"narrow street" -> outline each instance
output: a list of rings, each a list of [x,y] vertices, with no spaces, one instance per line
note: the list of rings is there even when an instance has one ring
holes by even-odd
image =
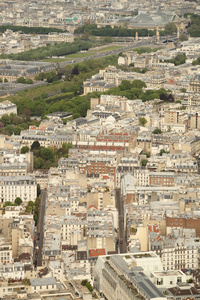
[[[119,227],[118,236],[118,252],[121,253],[126,253],[127,251],[127,242],[125,238],[124,223],[124,204],[123,200],[121,196],[121,190],[120,188],[116,188],[115,191],[116,203],[116,207],[118,210]]]
[[[46,190],[42,190],[40,198],[40,202],[39,217],[37,226],[36,249],[35,260],[37,260],[37,266],[42,266],[42,252],[43,248],[44,230],[44,221],[46,202],[47,192]]]

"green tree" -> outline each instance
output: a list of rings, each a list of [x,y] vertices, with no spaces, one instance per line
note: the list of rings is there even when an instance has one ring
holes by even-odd
[[[8,82],[7,78],[5,78],[4,81],[6,84]]]
[[[14,206],[14,204],[12,202],[8,201],[6,201],[3,206],[3,208],[7,207],[8,206]]]
[[[29,78],[29,79],[26,80],[26,84],[33,84],[33,80]]]
[[[40,148],[40,143],[38,141],[34,141],[32,145],[31,144],[31,149],[32,151],[37,149]]]
[[[33,213],[34,203],[33,201],[29,201],[27,205],[26,206],[25,212],[28,213]]]
[[[146,166],[148,162],[148,160],[146,159],[142,159],[141,161],[141,165],[144,166]]]
[[[24,146],[22,147],[20,152],[22,153],[20,154],[25,154],[29,152],[29,147],[28,146]]]
[[[153,131],[153,134],[161,134],[162,133],[161,129],[157,128]]]
[[[164,153],[168,153],[170,152],[163,150],[165,149],[161,149],[159,154],[161,157]]]
[[[126,80],[123,80],[120,86],[120,90],[121,90],[124,91],[122,90],[127,90],[131,89],[132,85],[130,81]]]
[[[22,199],[19,197],[16,198],[14,203],[18,206],[22,204]]]
[[[41,191],[40,184],[37,184],[37,196],[38,198],[41,193]]]
[[[104,42],[107,43],[112,43],[112,38],[110,36],[106,36],[104,39]]]
[[[10,118],[10,116],[6,114],[7,115],[3,115],[1,118],[1,122],[2,122],[4,126],[9,125],[11,123]]]
[[[147,121],[144,117],[140,117],[139,120],[139,124],[142,126],[146,126],[144,125],[148,122]]]
[[[144,156],[145,154],[148,159],[150,156],[150,154],[148,153],[143,153]]]
[[[52,148],[42,148],[41,151],[41,157],[45,159],[45,160],[49,160],[54,161],[55,156],[54,151]]]
[[[189,40],[188,39],[188,38],[186,34],[182,33],[179,38],[179,39],[181,42]]]
[[[173,34],[177,32],[177,25],[176,27],[175,23],[171,22],[167,24],[166,23],[165,29],[165,33],[168,34]]]
[[[42,169],[44,165],[44,164],[43,160],[39,157],[34,156],[34,169]]]
[[[25,84],[26,83],[26,79],[24,77],[20,77],[17,79],[17,83],[20,83]]]
[[[180,92],[181,91],[183,93],[187,92],[186,91],[186,89],[185,88],[181,88]],[[177,104],[177,101],[176,102]],[[180,103],[181,103],[181,102],[180,101]]]

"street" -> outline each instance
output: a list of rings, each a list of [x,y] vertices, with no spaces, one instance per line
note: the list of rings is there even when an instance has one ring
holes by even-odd
[[[47,191],[45,190],[41,191],[40,202],[39,217],[37,227],[36,247],[35,252],[35,261],[37,261],[38,262],[34,264],[37,266],[42,266],[42,253],[43,247],[44,229],[44,220],[46,203]]]
[[[127,43],[128,45],[117,49],[105,52],[100,52],[90,56],[86,57],[79,58],[74,61],[75,62],[77,63],[82,62],[89,59],[98,58],[113,55],[117,55],[121,52],[122,52],[126,51],[131,50],[138,47],[143,47],[152,45],[153,38],[152,37],[144,40],[136,41],[128,43]],[[59,67],[65,67],[63,66],[73,63],[70,61],[63,61],[65,62],[58,63]],[[154,47],[157,47],[157,45],[154,45]]]
[[[119,253],[126,253],[127,251],[127,242],[125,237],[124,224],[124,203],[123,199],[121,195],[121,190],[120,188],[116,188],[115,191],[116,204],[116,208],[118,209],[119,229],[118,234],[118,249]]]

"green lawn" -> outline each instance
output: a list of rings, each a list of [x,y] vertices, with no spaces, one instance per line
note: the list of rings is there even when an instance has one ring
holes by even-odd
[[[107,47],[97,50],[90,50],[86,52],[79,52],[71,54],[64,56],[67,58],[53,58],[45,59],[42,61],[49,62],[61,62],[69,60],[78,58],[82,58],[90,56],[96,54],[98,52],[106,52],[121,48],[121,46],[118,46],[115,45]]]
[[[79,52],[68,55],[66,55],[66,58],[69,59],[81,58],[86,57],[92,55],[96,53],[96,51],[88,51],[86,52]]]
[[[51,58],[45,59],[42,61],[47,62],[61,62],[69,60],[78,58],[87,57],[96,53],[96,51],[88,51],[86,52],[79,52],[68,55],[66,55],[66,58]]]
[[[49,59],[45,59],[41,61],[48,62],[62,62],[67,60],[64,58],[47,58]]]
[[[106,47],[99,50],[97,51],[100,52],[105,52],[115,50],[123,47],[121,46],[114,45],[112,46]]]

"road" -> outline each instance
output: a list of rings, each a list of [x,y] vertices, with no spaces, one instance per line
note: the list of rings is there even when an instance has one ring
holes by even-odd
[[[35,266],[42,266],[42,252],[43,248],[44,230],[44,220],[46,204],[47,191],[46,190],[42,190],[40,198],[39,218],[38,220],[37,229],[37,234],[36,247],[37,247],[35,250],[35,261],[37,261],[37,263],[35,263]]]
[[[120,188],[116,188],[115,191],[116,207],[118,210],[119,227],[118,234],[118,249],[119,253],[127,253],[127,243],[125,235],[124,226],[124,203],[123,199],[121,195],[121,190]]]
[[[127,43],[127,46],[124,46],[120,48],[105,52],[100,52],[90,56],[86,57],[78,58],[73,60],[73,62],[79,63],[89,59],[98,58],[113,55],[117,55],[121,52],[127,51],[139,47],[151,46],[154,45],[154,47],[158,46],[157,44],[153,44],[153,42],[155,39],[155,37],[150,37],[143,40],[137,41],[139,42],[134,41],[134,42]],[[58,63],[59,67],[64,67],[64,66],[72,63],[72,61],[66,61]]]

